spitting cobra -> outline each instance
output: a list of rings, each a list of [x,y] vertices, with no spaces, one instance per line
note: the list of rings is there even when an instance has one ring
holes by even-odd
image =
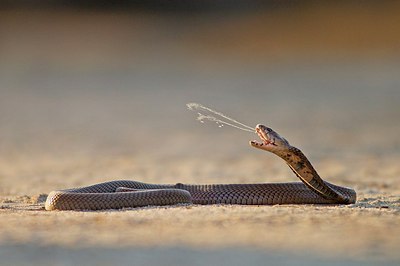
[[[205,204],[233,204],[256,205],[293,204],[350,204],[356,202],[356,192],[352,189],[335,185],[322,180],[307,158],[298,148],[291,146],[287,140],[270,128],[259,124],[254,128],[262,142],[250,141],[252,147],[271,152],[283,159],[302,182],[246,184],[211,184],[207,185],[178,183],[173,185],[150,184],[134,181],[123,180],[106,182],[85,187],[53,191],[48,195],[45,205],[45,210],[88,210],[117,209],[156,205],[170,205],[182,203]]]

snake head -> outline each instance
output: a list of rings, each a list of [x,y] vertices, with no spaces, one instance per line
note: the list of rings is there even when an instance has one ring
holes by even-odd
[[[250,145],[254,147],[272,152],[281,149],[286,149],[290,147],[290,145],[286,139],[282,137],[276,132],[270,128],[260,124],[258,124],[255,128],[255,130],[258,135],[262,141],[263,142],[254,141],[256,140],[250,141]]]

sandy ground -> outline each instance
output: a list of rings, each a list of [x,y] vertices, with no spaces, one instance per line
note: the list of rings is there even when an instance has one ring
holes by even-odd
[[[7,123],[10,127],[2,127],[3,138],[0,163],[1,205],[0,252],[4,265],[21,265],[31,262],[44,265],[72,265],[82,260],[85,264],[106,265],[113,261],[138,265],[175,265],[179,264],[240,265],[251,263],[257,265],[283,263],[287,265],[316,264],[325,263],[353,265],[366,265],[371,264],[396,265],[400,259],[397,251],[400,246],[399,230],[400,197],[398,124],[393,123],[400,110],[390,105],[397,92],[374,103],[385,108],[378,112],[370,106],[364,106],[353,100],[360,110],[342,109],[333,114],[328,114],[340,100],[319,98],[326,104],[308,117],[308,111],[287,106],[287,111],[281,116],[276,115],[277,104],[254,105],[252,97],[246,98],[249,109],[242,114],[244,122],[252,116],[271,118],[275,128],[309,155],[321,175],[331,182],[355,188],[358,194],[358,203],[346,206],[188,206],[150,207],[117,211],[83,212],[48,212],[43,209],[43,202],[47,193],[55,189],[79,186],[115,179],[132,179],[153,183],[240,183],[294,181],[295,177],[280,159],[249,147],[247,141],[256,137],[251,134],[196,122],[193,114],[185,110],[184,101],[169,98],[180,111],[175,113],[168,108],[169,102],[161,102],[149,113],[145,107],[130,125],[131,108],[141,94],[137,91],[125,90],[121,98],[115,99],[97,95],[95,100],[76,91],[72,95],[50,100],[51,92],[38,96],[29,92],[4,92],[11,98],[30,98],[26,103],[36,106],[33,125]],[[101,116],[101,99],[120,103],[106,124]],[[94,112],[86,117],[78,117],[68,120],[55,118],[61,114],[56,110],[61,107],[70,116],[87,108],[89,104]],[[12,108],[13,104],[4,103],[2,108],[11,113],[15,120],[25,120],[26,110]],[[75,102],[72,109],[51,101],[61,102],[68,96]],[[174,117],[166,122],[156,118],[167,113]],[[45,108],[50,113],[42,116]],[[374,91],[365,91],[367,96]],[[242,113],[236,111],[236,118]]]
[[[32,53],[26,51],[24,30],[3,31],[5,50],[0,67],[0,265],[108,265],[112,264],[155,265],[398,265],[400,261],[400,140],[400,107],[400,65],[395,56],[388,60],[322,60],[285,63],[215,60],[202,54],[194,59],[190,53],[169,53],[151,49],[135,61],[135,54],[124,64],[107,60],[116,57],[109,53],[98,61],[97,55],[111,47],[109,43],[99,42],[97,35],[82,35],[87,52],[79,54],[68,53],[81,46],[67,46],[67,53],[60,55],[55,47]],[[274,128],[308,156],[321,176],[330,182],[354,188],[359,195],[356,204],[341,206],[298,205],[278,206],[185,205],[92,212],[44,211],[44,199],[51,190],[87,185],[114,179],[129,179],[152,183],[240,183],[297,181],[282,159],[249,147],[248,143],[255,135],[225,127],[219,128],[211,123],[200,124],[184,105],[193,101],[208,105],[252,126],[261,122]],[[145,28],[151,42],[157,49],[157,27],[145,21],[138,26]],[[53,35],[32,26],[33,31],[39,31],[38,43],[48,44]],[[169,20],[163,21],[162,30],[173,35],[177,22]],[[115,40],[127,34],[110,30]],[[101,43],[97,52],[88,48],[97,43]],[[128,27],[134,37],[142,31]],[[187,28],[182,32],[190,32],[192,25],[182,24]],[[116,23],[121,22],[111,17],[109,23]],[[83,33],[92,28],[88,23]],[[56,22],[56,31],[62,30]],[[148,44],[142,40],[142,49]]]

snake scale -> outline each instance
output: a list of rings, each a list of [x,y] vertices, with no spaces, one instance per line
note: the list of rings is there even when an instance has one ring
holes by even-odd
[[[356,192],[352,189],[335,185],[322,180],[307,158],[298,148],[291,146],[289,142],[272,129],[259,124],[255,129],[262,142],[250,141],[250,145],[256,148],[271,152],[282,158],[302,182],[246,184],[227,184],[189,185],[180,183],[168,185],[152,184],[126,180],[112,181],[85,187],[53,191],[48,195],[45,205],[45,210],[89,210],[116,209],[155,205],[170,205],[182,203],[207,204],[233,204],[256,205],[291,204],[350,204],[356,202]]]

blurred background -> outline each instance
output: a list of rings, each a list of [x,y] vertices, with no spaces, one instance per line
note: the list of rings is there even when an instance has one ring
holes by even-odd
[[[202,164],[256,157],[264,160],[246,143],[256,135],[227,127],[219,128],[212,123],[202,124],[195,120],[196,114],[185,109],[187,102],[197,102],[222,112],[250,126],[262,123],[271,126],[313,158],[336,156],[399,154],[400,79],[400,27],[399,4],[393,1],[228,1],[40,1],[0,1],[0,147],[2,191],[6,194],[33,192],[30,182],[36,183],[35,192],[42,192],[44,176],[54,176],[49,184],[62,186],[87,184],[88,173],[97,181],[109,176],[136,177],[158,182],[157,174],[149,177],[146,170],[136,173],[131,166],[121,173],[112,163],[99,177],[99,172],[76,173],[85,169],[96,168],[115,158],[163,172],[168,159],[174,170],[166,178],[175,182],[184,157]],[[26,188],[12,186],[15,177],[28,184]],[[181,174],[180,182],[196,181],[191,174]],[[65,166],[66,178],[59,181],[61,164]],[[216,182],[215,174],[203,181]],[[97,162],[94,166],[86,161],[88,157]],[[82,162],[79,170],[75,167],[76,161]]]
[[[211,123],[200,124],[195,120],[196,114],[186,110],[186,102],[197,102],[215,109],[251,126],[261,123],[271,126],[313,157],[330,153],[354,155],[367,152],[376,155],[397,153],[399,149],[400,81],[400,27],[399,4],[394,1],[205,1],[47,1],[0,1],[0,156],[7,167],[0,176],[4,183],[10,176],[25,177],[40,184],[42,176],[51,170],[46,161],[53,159],[84,158],[96,155],[98,159],[121,157],[148,159],[149,166],[170,158],[190,158],[200,161],[206,156],[212,160],[240,158],[259,154],[248,148],[247,141],[256,136],[231,128],[219,128]],[[31,163],[33,157],[37,160],[21,174],[21,166]],[[42,171],[38,172],[38,164],[44,164]],[[120,174],[109,170],[110,175]],[[5,184],[3,190],[11,190]]]
[[[378,197],[399,194],[400,124],[400,5],[398,1],[274,1],[218,0],[186,1],[182,0],[118,1],[0,1],[0,197],[4,203],[30,201],[31,196],[62,188],[78,186],[119,178],[158,183],[229,183],[294,181],[294,177],[281,160],[249,148],[247,141],[258,137],[251,133],[196,121],[196,114],[187,110],[186,103],[197,102],[222,112],[250,126],[262,123],[272,127],[307,154],[315,164],[321,175],[333,182],[355,188],[366,204],[375,204]],[[7,262],[11,265],[26,264],[32,254],[60,254],[67,262],[74,258],[71,250],[88,261],[93,258],[84,251],[81,255],[75,247],[84,245],[99,256],[110,256],[100,248],[102,242],[116,258],[121,253],[130,256],[155,256],[151,245],[161,239],[172,247],[171,251],[157,250],[155,258],[169,258],[173,263],[178,258],[191,260],[192,254],[180,258],[185,251],[173,249],[174,245],[185,247],[196,233],[191,221],[182,218],[150,219],[144,239],[138,240],[115,230],[113,215],[69,213],[62,227],[79,226],[74,235],[65,230],[65,237],[60,237],[56,220],[64,214],[39,213],[34,219],[24,213],[16,218],[11,215],[3,221],[0,243],[14,243],[18,246],[2,247],[3,252],[16,255]],[[334,209],[338,217],[334,228],[325,218],[313,223],[318,207],[310,219],[294,214],[295,208],[283,209],[283,223],[267,224],[277,232],[275,238],[264,234],[257,246],[275,255],[275,242],[283,243],[278,251],[306,250],[333,257],[340,262],[342,254],[360,257],[398,258],[398,243],[386,233],[398,228],[391,215],[383,222],[380,212],[367,221],[359,208],[341,220],[341,209]],[[261,219],[237,222],[254,230],[235,230],[236,226],[219,226],[226,221],[231,221],[234,210],[245,213],[248,209],[235,209],[221,218],[222,222],[209,223],[196,245],[204,248],[205,242],[228,247],[222,254],[203,250],[196,254],[228,265],[235,265],[237,256],[264,266],[266,254],[228,248],[233,234],[232,244],[250,247],[268,221],[265,217],[276,211],[280,218],[282,209],[250,209],[261,214]],[[132,234],[141,236],[142,220],[154,212],[115,212]],[[309,237],[302,235],[303,225],[309,225],[310,239],[332,245],[297,245]],[[119,245],[137,246],[149,242],[147,252],[116,249]],[[200,208],[193,208],[191,217],[203,225],[204,216]],[[276,260],[299,265],[297,260],[285,255]],[[170,223],[187,232],[186,237],[171,230]],[[85,215],[97,216],[93,223],[86,223]],[[47,243],[60,245],[60,253],[55,252]],[[160,220],[159,231],[153,232],[153,222]],[[94,238],[91,230],[107,232]],[[103,229],[101,222],[111,222],[108,230]],[[182,215],[180,208],[165,211],[165,215],[174,211]],[[321,226],[324,230],[316,232],[313,226]],[[44,260],[43,256],[32,255],[38,261]]]
[[[211,144],[205,152],[200,145],[190,151],[196,154],[215,153],[225,156],[226,150],[247,152],[247,135],[232,129],[219,129],[212,125],[202,125],[195,121],[195,114],[185,110],[186,102],[198,102],[223,112],[251,126],[260,123],[268,124],[287,136],[297,142],[307,135],[320,145],[339,141],[351,145],[362,143],[354,148],[374,150],[378,146],[384,145],[388,149],[398,148],[399,118],[400,82],[399,70],[400,28],[399,4],[394,1],[206,1],[161,1],[0,1],[0,152],[6,155],[12,150],[34,154],[38,151],[71,155],[86,151],[125,153],[158,156],[186,153],[188,144],[207,142]],[[379,136],[393,137],[391,142],[382,144]],[[371,123],[375,125],[370,135],[362,134]],[[332,129],[341,129],[332,134],[324,134]],[[216,144],[225,139],[223,149]],[[351,134],[343,138],[343,132]],[[316,146],[310,141],[310,149]]]

